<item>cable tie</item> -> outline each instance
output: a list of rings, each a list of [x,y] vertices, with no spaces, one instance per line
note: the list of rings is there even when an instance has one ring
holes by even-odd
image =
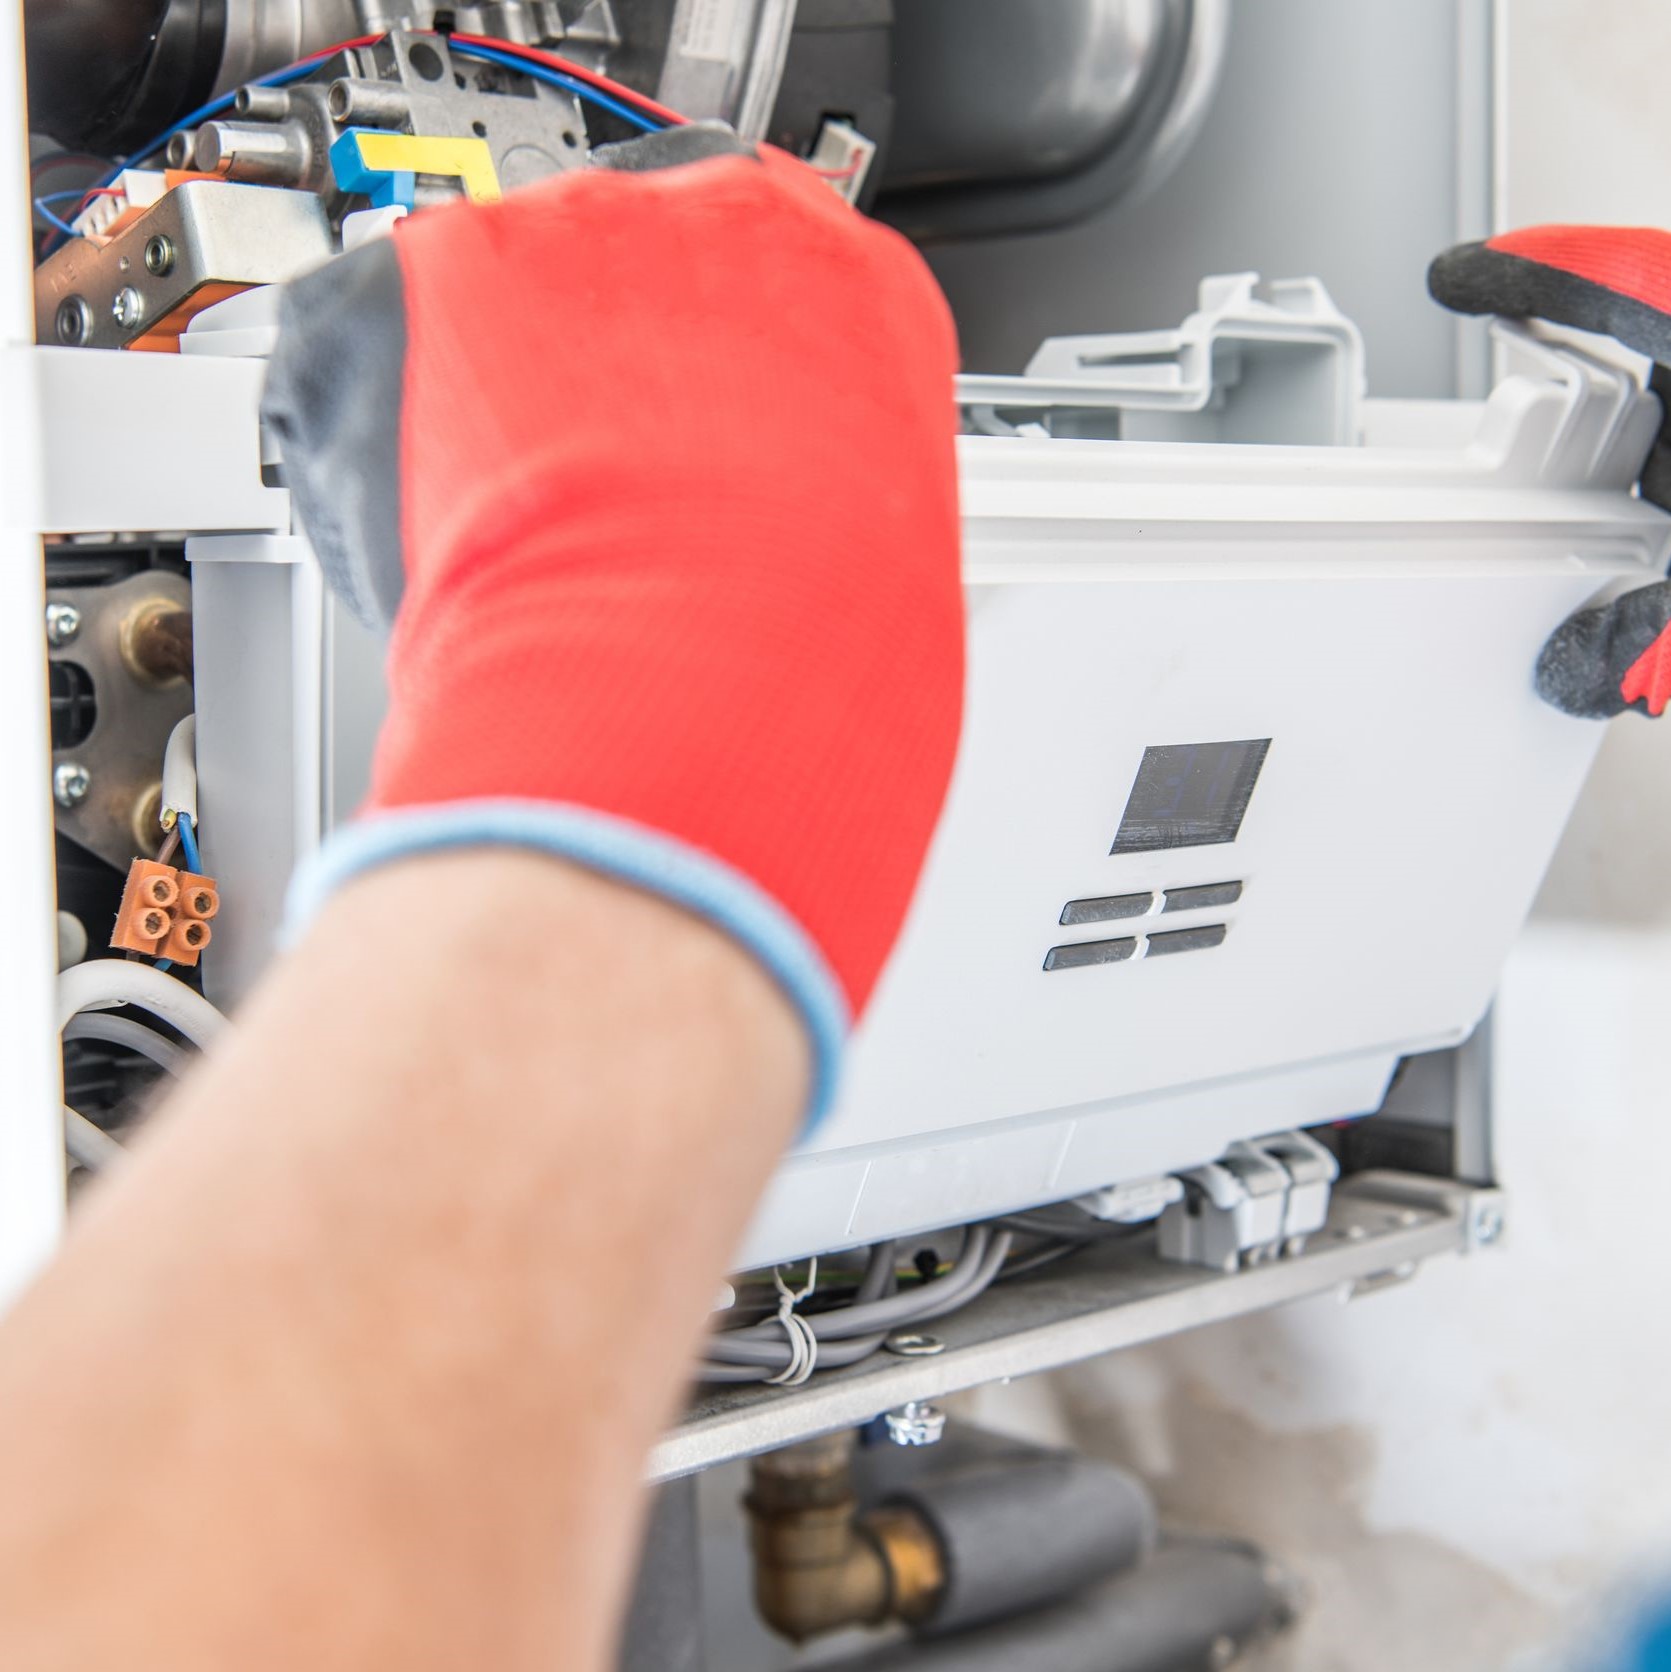
[[[794,1310],[800,1303],[814,1295],[818,1274],[818,1260],[816,1256],[811,1259],[805,1284],[798,1290],[792,1290],[782,1277],[780,1268],[773,1267],[773,1282],[779,1296],[779,1306],[774,1318],[784,1329],[789,1341],[790,1361],[784,1371],[765,1379],[767,1385],[794,1387],[803,1385],[816,1370],[819,1344],[810,1322]]]

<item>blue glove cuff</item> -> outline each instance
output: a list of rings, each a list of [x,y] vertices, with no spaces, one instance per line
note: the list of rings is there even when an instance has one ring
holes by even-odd
[[[684,843],[667,833],[585,807],[513,800],[490,800],[409,808],[370,816],[337,829],[293,877],[287,902],[285,940],[294,939],[336,889],[355,876],[391,861],[454,849],[506,846],[545,852],[664,897],[720,928],[747,949],[768,971],[800,1015],[814,1052],[812,1092],[802,1137],[816,1128],[833,1100],[842,1051],[851,1021],[843,991],[820,951],[798,922],[757,884],[716,857]]]

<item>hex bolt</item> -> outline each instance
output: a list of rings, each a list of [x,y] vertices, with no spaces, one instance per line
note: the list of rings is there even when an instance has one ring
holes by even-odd
[[[112,303],[112,318],[121,329],[133,329],[141,322],[144,312],[143,300],[138,291],[131,286],[125,286],[116,293]]]
[[[153,277],[164,277],[173,270],[176,260],[175,247],[171,239],[164,234],[158,233],[148,238],[144,250],[144,266]]]
[[[925,1333],[898,1332],[888,1337],[884,1344],[886,1350],[895,1355],[908,1358],[936,1356],[945,1350],[945,1342],[938,1337]]]
[[[928,1402],[912,1401],[895,1410],[884,1413],[884,1423],[888,1439],[894,1444],[903,1447],[931,1446],[938,1443],[943,1436],[947,1420],[944,1411]]]
[[[55,317],[55,332],[58,342],[65,346],[83,346],[92,333],[93,323],[92,311],[85,298],[79,295],[70,295],[60,300]]]
[[[59,806],[67,810],[77,807],[87,798],[91,788],[91,775],[85,767],[75,762],[63,762],[56,766],[53,773],[53,798]]]
[[[55,649],[63,648],[75,640],[81,630],[82,618],[80,610],[72,605],[61,603],[47,603],[45,611],[45,626],[48,646]]]

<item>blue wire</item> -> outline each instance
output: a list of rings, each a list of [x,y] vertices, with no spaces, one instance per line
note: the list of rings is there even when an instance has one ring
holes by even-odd
[[[92,193],[87,187],[43,194],[33,199],[33,207],[50,225],[66,236],[82,237],[72,224],[66,222],[46,206],[52,203],[71,200],[79,202],[89,199]]]
[[[47,207],[48,198],[36,198],[33,203],[34,210],[52,228],[64,238],[78,238],[82,236],[73,226],[64,220]],[[84,192],[70,194],[54,194],[55,197],[59,195],[86,196]]]
[[[163,148],[175,134],[196,126],[231,108],[237,98],[235,90],[205,104],[178,121],[153,140],[129,156],[104,184],[113,184],[123,170],[140,164]],[[282,86],[301,79],[317,70],[325,60],[313,58],[267,74],[245,85],[268,86]]]
[[[174,135],[221,114],[232,107],[236,97],[236,89],[205,104],[178,121],[155,138],[131,154],[80,196],[103,190],[115,184],[126,169],[140,165],[164,147]],[[318,68],[322,60],[312,59],[271,73],[245,85],[281,86],[300,79]],[[62,236],[80,236],[75,229],[40,206],[46,199],[37,199],[36,208]]]
[[[201,858],[193,828],[193,822],[189,814],[179,813],[176,826],[180,836],[181,848],[189,868],[194,873],[201,874]]]
[[[456,56],[494,63],[527,75],[534,80],[568,92],[618,117],[642,133],[660,132],[664,125],[604,92],[537,61],[485,47],[449,42],[449,50]],[[233,107],[236,91],[216,98],[188,114],[131,155],[88,191],[98,191],[115,184],[125,169],[138,166],[162,149],[175,134],[194,127]],[[323,60],[314,58],[271,73],[245,85],[282,86],[316,72]],[[36,209],[62,237],[79,237],[74,228],[42,206],[46,199],[36,199]]]
[[[449,41],[449,50],[455,56],[495,63],[527,75],[532,79],[568,92],[617,116],[643,133],[661,132],[663,124],[602,91],[537,61],[494,49],[465,44],[455,41]]]

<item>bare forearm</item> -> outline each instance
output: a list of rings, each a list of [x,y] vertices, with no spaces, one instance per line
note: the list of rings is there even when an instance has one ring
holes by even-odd
[[[225,1050],[186,1086],[125,1178],[89,1206],[64,1258],[0,1333],[0,1658],[16,1672],[99,1663],[195,1672],[196,1667],[602,1666],[628,1573],[643,1453],[673,1405],[717,1279],[804,1097],[804,1046],[789,1008],[745,953],[676,909],[540,857],[479,853],[396,866],[345,891],[248,1010]],[[435,899],[456,901],[452,921],[433,925]]]

